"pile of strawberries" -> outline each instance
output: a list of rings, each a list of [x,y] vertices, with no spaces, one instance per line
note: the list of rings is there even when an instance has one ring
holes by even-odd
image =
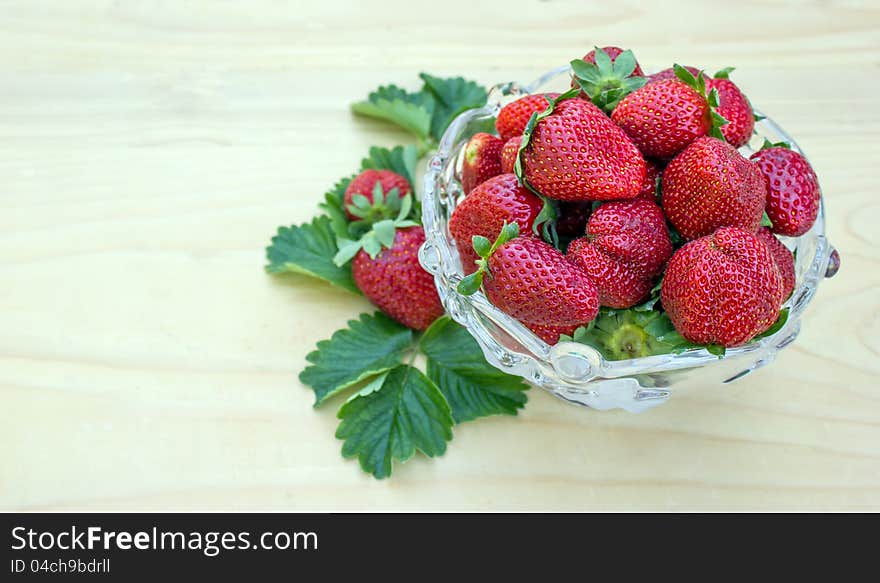
[[[456,207],[449,224],[467,275],[458,290],[467,295],[481,288],[491,302],[552,344],[595,319],[600,308],[626,309],[641,305],[660,292],[656,309],[665,311],[677,331],[690,343],[733,347],[747,342],[773,325],[794,287],[794,256],[776,236],[797,237],[808,231],[817,217],[821,199],[816,175],[805,158],[783,144],[769,144],[746,159],[738,150],[753,136],[755,117],[748,100],[723,70],[711,78],[697,68],[677,66],[646,77],[631,52],[607,46],[572,62],[572,89],[563,94],[528,95],[503,107],[496,120],[497,135],[476,133],[465,146],[461,183],[466,195]]]

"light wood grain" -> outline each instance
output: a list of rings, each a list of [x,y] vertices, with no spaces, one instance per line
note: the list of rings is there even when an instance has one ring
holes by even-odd
[[[876,143],[880,138],[880,5],[872,2],[487,2],[250,2],[2,2],[0,12],[0,509],[545,510],[880,509],[880,281]],[[844,258],[840,275],[823,283],[798,340],[772,366],[731,387],[690,386],[668,404],[641,415],[589,412],[563,403],[535,389],[520,418],[494,418],[460,426],[447,454],[438,460],[417,459],[398,467],[392,480],[377,482],[340,457],[333,408],[314,412],[310,392],[295,379],[311,346],[368,306],[365,301],[303,278],[273,279],[262,273],[263,247],[277,226],[309,219],[320,194],[338,178],[351,172],[371,144],[395,145],[406,137],[378,123],[352,118],[346,107],[382,81],[416,87],[416,73],[461,74],[488,84],[513,79],[526,81],[598,44],[632,46],[646,69],[656,70],[676,60],[713,69],[736,64],[735,78],[754,103],[792,132],[812,158],[826,195],[830,238]]]

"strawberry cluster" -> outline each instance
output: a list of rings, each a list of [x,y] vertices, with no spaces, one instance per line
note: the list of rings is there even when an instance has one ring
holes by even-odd
[[[459,249],[465,275],[458,289],[467,295],[482,288],[489,300],[551,344],[592,324],[600,310],[648,309],[663,312],[683,339],[694,346],[733,347],[747,342],[772,327],[795,284],[794,256],[777,236],[798,237],[810,230],[821,206],[817,177],[805,158],[786,144],[768,144],[747,158],[740,151],[753,136],[756,117],[748,100],[729,78],[730,68],[710,76],[696,68],[677,66],[646,77],[631,51],[606,46],[572,62],[572,89],[563,94],[528,95],[501,108],[496,123],[497,136],[485,133],[474,134],[464,151],[460,182],[466,195],[451,216],[449,227]]]

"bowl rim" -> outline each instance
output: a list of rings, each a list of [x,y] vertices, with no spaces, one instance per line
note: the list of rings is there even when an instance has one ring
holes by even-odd
[[[680,352],[621,360],[608,360],[596,349],[589,345],[572,341],[563,341],[550,346],[522,324],[492,305],[481,291],[469,296],[461,296],[454,288],[455,281],[461,279],[460,258],[451,237],[431,227],[439,224],[438,206],[442,204],[438,193],[451,163],[455,163],[457,155],[464,144],[458,142],[463,129],[472,122],[481,118],[494,117],[500,107],[500,96],[520,96],[531,93],[571,70],[567,65],[552,69],[527,84],[511,82],[494,85],[489,92],[489,101],[485,106],[461,112],[450,124],[439,141],[438,148],[429,158],[424,183],[422,210],[426,236],[422,263],[433,274],[438,291],[452,317],[465,326],[478,342],[485,353],[497,355],[499,348],[536,364],[549,364],[555,373],[559,375],[559,368],[551,361],[574,354],[586,359],[593,369],[588,377],[578,380],[578,384],[633,375],[701,366],[761,351],[769,347],[782,348],[792,341],[799,331],[801,317],[824,276],[830,255],[834,250],[825,236],[825,207],[820,185],[820,207],[816,221],[808,232],[797,238],[783,238],[783,242],[793,240],[795,249],[799,249],[797,240],[815,239],[815,250],[790,296],[782,306],[789,308],[788,319],[780,329],[771,335],[726,350],[723,356],[712,354],[705,348],[692,348]],[[460,314],[462,302],[487,317],[513,336],[530,354],[520,353],[500,344],[487,330],[474,330],[472,319]],[[753,107],[753,112],[762,118],[755,124],[790,143],[792,149],[809,159],[793,138],[777,123]],[[755,151],[747,145],[739,150]],[[455,257],[446,252],[454,251]]]

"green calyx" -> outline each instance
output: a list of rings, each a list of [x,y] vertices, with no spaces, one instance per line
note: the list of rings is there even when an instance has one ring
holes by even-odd
[[[571,337],[562,335],[561,340],[571,341],[590,345],[600,352],[607,360],[622,360],[674,353],[678,353],[695,348],[705,348],[712,354],[720,357],[724,355],[724,348],[717,345],[696,345],[684,339],[674,326],[666,313],[653,308],[653,303],[651,309],[641,306],[624,310],[601,308],[597,317],[591,323],[576,330]]]
[[[401,197],[398,188],[392,188],[386,195],[383,191],[381,183],[377,181],[374,186],[372,193],[372,201],[362,194],[353,194],[352,199],[352,204],[347,205],[347,211],[357,218],[353,223],[364,222],[361,226],[370,225],[381,220],[393,218],[399,214],[405,197]],[[409,204],[413,204],[410,199]]]
[[[334,264],[340,267],[348,262],[362,249],[374,260],[383,249],[392,247],[397,229],[418,226],[418,222],[409,218],[413,208],[413,199],[410,193],[401,198],[396,188],[391,189],[387,195],[383,195],[381,186],[378,182],[374,188],[372,204],[365,196],[357,194],[352,197],[352,203],[348,208],[351,213],[361,218],[348,224],[348,236],[337,236],[338,251],[333,259]]]
[[[771,148],[775,148],[779,147],[787,149],[791,149],[791,144],[787,142],[783,141],[774,143],[769,141],[766,137],[759,151]]]
[[[596,64],[590,63],[580,59],[572,60],[570,64],[573,72],[575,84],[584,91],[594,104],[610,115],[621,99],[633,91],[645,85],[647,78],[639,76],[632,76],[637,63],[632,50],[627,50],[619,55],[612,61],[609,55],[600,48],[596,47],[594,52]]]
[[[695,77],[689,70],[677,64],[673,64],[673,69],[677,78],[698,92],[707,102],[710,108],[712,124],[708,134],[720,140],[726,141],[720,129],[724,125],[728,124],[729,120],[720,115],[717,111],[719,104],[719,96],[717,90],[713,88],[708,94],[704,75],[702,71]],[[718,72],[725,78],[733,68],[728,68]]]
[[[516,223],[507,223],[505,222],[498,236],[494,242],[490,242],[488,238],[480,236],[473,236],[472,243],[474,249],[480,258],[476,262],[478,269],[473,273],[463,278],[457,287],[457,291],[463,295],[471,295],[477,292],[482,285],[485,274],[489,272],[488,265],[488,261],[491,256],[498,248],[519,235],[519,225]]]

